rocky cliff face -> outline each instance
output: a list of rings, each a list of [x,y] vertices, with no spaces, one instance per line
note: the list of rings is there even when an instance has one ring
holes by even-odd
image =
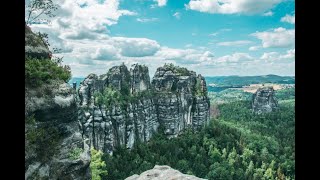
[[[31,87],[25,86],[25,174],[25,179],[71,179],[82,180],[92,179],[89,168],[90,160],[90,150],[88,144],[83,141],[78,122],[78,114],[76,99],[76,92],[66,83],[57,80],[37,87]],[[33,58],[50,57],[46,46],[40,42],[38,44],[28,38],[39,38],[26,27],[26,54]],[[32,50],[27,47],[40,47]],[[35,43],[30,46],[30,42]]]
[[[262,87],[257,90],[256,93],[253,94],[252,106],[253,112],[257,113],[258,114],[271,112],[277,109],[278,107],[278,103],[274,96],[274,91],[273,87]]]
[[[158,97],[156,103],[158,117],[158,121],[165,127],[165,132],[169,137],[176,136],[184,129],[187,127],[191,127],[197,129],[204,125],[209,119],[209,100],[207,96],[207,92],[206,85],[204,78],[200,75],[196,76],[196,73],[183,68],[166,65],[168,66],[158,68],[152,80],[152,86]]]
[[[133,66],[129,71],[125,65],[112,67],[108,73],[99,77],[91,73],[81,84],[78,91],[79,97],[79,104],[80,108],[78,114],[84,136],[90,139],[90,144],[94,146],[95,148],[111,154],[114,148],[121,145],[131,149],[135,141],[139,140],[143,142],[149,140],[154,132],[156,132],[159,125],[157,121],[156,110],[154,104],[154,99],[152,96],[148,96],[150,84],[148,70],[145,66],[137,65]],[[98,93],[103,93],[106,89],[110,89],[110,93],[117,92],[122,96],[118,98],[114,97],[107,97],[110,99],[115,99],[108,107],[103,103],[99,104],[93,96]],[[140,95],[145,92],[145,95]],[[121,99],[125,97],[128,99]]]
[[[79,106],[78,116],[81,123],[82,134],[89,139],[91,145],[98,149],[111,154],[115,147],[120,146],[124,146],[131,149],[136,141],[144,142],[149,140],[156,131],[157,133],[159,125],[163,125],[166,134],[170,137],[178,135],[184,128],[189,127],[198,128],[206,123],[209,118],[209,105],[204,78],[194,72],[184,69],[185,74],[181,74],[171,67],[159,67],[151,83],[147,66],[137,65],[133,65],[129,71],[125,65],[112,67],[107,74],[99,76],[91,74],[82,82],[78,90],[79,98],[78,102]]]
[[[25,97],[26,105],[26,110],[25,143],[26,147],[25,152],[25,179],[79,179],[91,179],[89,168],[90,160],[90,150],[88,145],[83,140],[80,131],[77,119],[77,106],[75,97],[75,91],[66,83],[55,82],[47,85],[44,85],[35,89],[27,88]],[[70,156],[77,150],[79,150],[78,156],[74,157]],[[42,94],[43,89],[47,89],[48,94]]]
[[[124,180],[151,180],[155,179],[160,180],[167,180],[171,179],[178,180],[204,180],[206,179],[199,178],[192,175],[187,175],[182,173],[177,170],[170,168],[172,167],[167,166],[163,166],[155,165],[156,166],[152,169],[144,172],[139,175],[136,174],[129,177]]]

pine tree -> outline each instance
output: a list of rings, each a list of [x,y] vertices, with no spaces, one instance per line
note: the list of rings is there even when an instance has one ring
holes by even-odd
[[[249,165],[246,170],[245,174],[247,179],[252,179],[252,176],[254,172],[254,165],[253,161],[250,161]]]
[[[108,174],[106,170],[105,171],[106,166],[105,162],[101,159],[103,154],[100,150],[98,151],[93,148],[91,148],[91,160],[90,167],[92,176],[92,180],[101,180],[101,175],[106,175]]]
[[[286,178],[284,174],[283,174],[281,169],[280,166],[279,166],[277,170],[277,175],[276,180],[285,180]]]

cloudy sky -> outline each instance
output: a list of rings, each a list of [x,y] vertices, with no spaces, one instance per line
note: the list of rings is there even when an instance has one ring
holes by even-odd
[[[59,9],[55,12],[56,16],[52,18],[50,24],[37,23],[31,25],[32,31],[48,32],[51,48],[62,48],[62,52],[55,56],[63,56],[63,63],[70,65],[74,77],[84,77],[91,73],[101,74],[106,73],[108,69],[115,65],[119,65],[123,62],[129,66],[135,63],[148,65],[151,77],[152,77],[157,67],[170,62],[180,66],[184,66],[205,76],[240,75],[264,75],[268,74],[295,75],[295,0],[53,0],[59,5]]]

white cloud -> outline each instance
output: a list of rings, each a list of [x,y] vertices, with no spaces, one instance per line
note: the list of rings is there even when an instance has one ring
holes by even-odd
[[[222,46],[237,46],[246,45],[252,43],[251,41],[244,40],[240,40],[238,41],[233,41],[221,42],[217,43],[217,45]]]
[[[195,64],[191,64],[189,67],[195,69],[199,72],[208,76],[236,75],[246,76],[251,75],[264,75],[268,74],[287,75],[294,75],[295,65],[294,59],[286,58],[284,56],[294,52],[294,49],[286,51],[288,52],[284,54],[273,52],[264,54],[260,57],[253,57],[246,53],[236,53],[229,55],[222,56],[214,59],[210,61],[206,61]]]
[[[121,49],[121,55],[123,56],[132,57],[136,57],[151,56],[155,54],[160,48],[160,46],[156,41],[144,38],[131,38],[117,37],[113,37],[115,38],[111,38],[115,41],[115,45]]]
[[[282,1],[283,0],[192,0],[187,4],[184,6],[188,9],[189,9],[198,11],[203,12],[215,14],[256,14],[266,12],[266,11],[271,9],[276,5]]]
[[[177,12],[176,11],[173,15],[175,18],[180,19],[181,17],[181,13]]]
[[[209,34],[209,36],[217,36],[218,34],[218,32],[213,33]]]
[[[136,20],[139,22],[145,23],[148,22],[153,22],[158,20],[158,18],[137,18]]]
[[[249,49],[249,51],[255,51],[261,48],[261,46],[251,46]]]
[[[95,53],[91,55],[91,58],[97,60],[115,60],[119,59],[119,53],[117,49],[114,46],[106,45],[103,47],[101,47],[97,48],[97,49]]]
[[[278,52],[267,52],[263,53],[263,55],[259,58],[262,60],[271,62],[274,61],[286,61],[290,60],[294,61],[295,55],[295,49],[289,49],[291,50],[287,50],[285,54],[281,54]]]
[[[295,49],[292,49],[288,50],[286,54],[280,56],[281,59],[292,59],[293,58],[294,60],[295,56]]]
[[[251,35],[256,37],[262,41],[262,46],[265,48],[280,48],[291,47],[295,45],[295,29],[287,29],[280,27],[270,31],[258,32],[251,34]]]
[[[170,60],[174,60],[183,64],[191,64],[198,63],[204,61],[212,61],[214,56],[212,52],[208,51],[199,50],[193,49],[177,49],[165,47],[162,47],[161,50],[156,53],[155,56],[163,59]]]
[[[263,54],[260,58],[261,60],[265,60],[272,61],[277,60],[279,57],[279,53],[277,52],[267,52],[263,53]]]
[[[214,33],[209,34],[209,36],[216,36],[222,32],[226,32],[231,31],[233,30],[229,28],[224,28],[219,30],[216,32],[212,32]]]
[[[243,61],[241,62],[246,61],[253,60],[253,56],[252,58],[249,54],[245,53],[235,53],[231,55],[226,55],[218,58],[214,61],[221,63],[222,61],[223,63],[228,62],[236,62]]]
[[[107,33],[108,31],[107,27],[116,24],[121,16],[127,15],[129,16],[136,15],[136,13],[126,10],[119,9],[119,0],[110,0],[100,3],[94,0],[83,0],[77,1],[71,0],[67,1],[61,0],[57,0],[54,2],[60,5],[59,9],[55,12],[56,16],[52,20],[51,25],[45,25],[52,31],[58,31],[59,35],[58,36],[63,39],[99,39],[103,37],[102,33]],[[41,28],[44,30],[43,26],[44,24],[34,24],[30,26],[33,28]],[[83,7],[79,6],[83,4],[87,5]]]
[[[167,0],[155,0],[153,1],[157,2],[157,4],[159,7],[166,6],[167,2]]]
[[[295,24],[295,14],[293,15],[286,14],[285,16],[281,18],[281,22],[286,22],[291,24]]]
[[[263,16],[273,16],[273,12],[271,11],[269,11],[265,13],[264,12]]]

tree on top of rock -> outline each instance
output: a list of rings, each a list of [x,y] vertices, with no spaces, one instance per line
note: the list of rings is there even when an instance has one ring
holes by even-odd
[[[58,9],[58,5],[52,2],[54,1],[50,0],[29,0],[31,1],[26,1],[26,20],[26,24],[43,23],[47,23],[51,22],[47,19],[56,15],[52,13]],[[27,4],[27,2],[28,2],[30,3]],[[46,18],[41,18],[44,17]]]

